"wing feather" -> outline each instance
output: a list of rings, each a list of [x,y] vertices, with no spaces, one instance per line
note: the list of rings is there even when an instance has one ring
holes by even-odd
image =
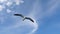
[[[34,24],[34,20],[30,19],[32,18],[26,17],[25,16],[24,20],[27,19],[33,22]]]
[[[23,18],[25,17],[21,14],[13,14],[16,16],[21,16]]]

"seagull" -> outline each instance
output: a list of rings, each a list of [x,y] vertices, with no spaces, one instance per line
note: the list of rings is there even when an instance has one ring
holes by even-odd
[[[23,22],[26,18],[27,19],[33,22],[34,24],[34,20],[32,18],[26,17],[21,14],[14,14],[15,16],[19,16],[23,18]]]

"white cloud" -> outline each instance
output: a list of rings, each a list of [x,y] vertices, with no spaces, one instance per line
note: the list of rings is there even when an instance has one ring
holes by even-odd
[[[55,10],[58,5],[59,2],[56,0],[52,2],[51,0],[51,3],[48,3],[51,5],[49,6],[48,4],[48,8],[46,12],[50,14],[54,13],[56,11],[52,11]]]
[[[12,5],[13,3],[8,1],[6,4],[8,7]]]
[[[19,5],[21,3],[18,1],[17,0],[16,5]]]
[[[22,21],[23,20],[15,21],[15,23],[13,25],[4,28],[1,32],[6,32],[6,31],[10,31],[12,29],[20,28],[21,30],[20,32],[26,31],[24,30],[23,29],[27,28],[27,31],[29,27],[32,28],[31,31],[27,32],[27,34],[34,34],[35,31],[38,29],[38,25],[35,19],[33,19],[34,20],[34,23],[32,22],[30,20],[28,21],[28,20]],[[25,26],[27,26],[26,28]],[[22,30],[23,30],[23,31]],[[13,33],[13,32],[12,32]]]
[[[25,3],[24,2],[23,0],[15,0],[17,6],[18,5],[21,3]]]
[[[37,8],[39,4],[39,0],[36,1],[35,3],[33,4],[33,7],[30,14],[28,14],[28,16],[34,18],[33,20],[36,22],[30,24],[34,24],[32,25],[35,28],[30,32],[28,34],[34,34],[37,30],[38,29],[38,25],[36,21],[37,19],[35,18],[36,16],[35,15],[39,12],[39,10],[37,11]],[[37,12],[37,13],[36,12]]]
[[[29,24],[35,28],[27,34],[33,34],[37,31],[38,27],[38,25],[35,19],[33,24],[32,22],[30,23]]]
[[[7,9],[7,13],[13,12],[9,9]]]
[[[2,11],[5,7],[6,6],[0,5],[0,11]]]
[[[20,1],[20,3],[24,3],[24,1]]]
[[[51,7],[47,9],[46,12],[42,11],[42,8],[39,4],[38,6],[39,3],[38,0],[37,0],[35,4],[33,4],[33,9],[32,9],[30,14],[28,15],[31,17],[35,18],[37,15],[38,20],[40,17],[40,19],[46,17],[46,16],[50,16],[54,14],[56,12],[52,11],[57,8],[56,7],[58,6],[58,1],[55,0],[55,1],[50,4],[54,4],[50,6]],[[34,30],[32,30],[33,32],[30,32],[30,34],[33,33],[37,30],[38,28],[38,24],[36,22],[37,28],[36,26],[35,31]],[[40,7],[41,9],[40,10],[36,10],[39,8],[36,7]],[[40,14],[40,12],[41,12],[41,13]],[[35,17],[35,15],[36,15],[36,16]],[[39,16],[38,17],[38,15],[39,15]],[[36,20],[37,20],[37,19],[36,18]]]
[[[46,6],[47,8],[46,8],[46,11],[43,10],[44,9],[43,6],[39,3],[39,6],[38,6],[38,2],[33,5],[33,8],[31,12],[31,14],[29,14],[33,16],[33,15],[37,17],[36,19],[39,19],[40,18],[40,19],[43,19],[44,17],[50,17],[57,12],[53,10],[56,10],[57,7],[58,7],[59,4],[59,1],[58,0],[51,0],[50,2],[48,2]],[[41,5],[41,6],[40,6]],[[40,8],[39,8],[40,7]],[[37,10],[38,9],[38,10]]]
[[[6,2],[8,0],[0,0],[0,3]]]

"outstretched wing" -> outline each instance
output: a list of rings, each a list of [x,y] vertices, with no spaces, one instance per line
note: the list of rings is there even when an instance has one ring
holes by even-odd
[[[21,16],[23,18],[25,17],[21,14],[13,14],[16,16]]]
[[[34,20],[30,19],[32,18],[26,17],[22,20],[25,21],[23,20],[27,19],[33,22],[34,24]]]

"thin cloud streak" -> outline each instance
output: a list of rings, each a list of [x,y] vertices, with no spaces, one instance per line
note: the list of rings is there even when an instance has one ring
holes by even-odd
[[[35,17],[36,14],[38,14],[41,9],[39,9],[40,5],[39,4],[39,0],[36,0],[34,4],[33,4],[31,9],[30,12],[29,16],[34,17]],[[37,12],[38,13],[36,13],[36,12]]]
[[[37,20],[33,20],[36,22],[32,23],[31,23],[34,28],[33,30],[28,33],[29,34],[33,34],[37,31],[38,27],[38,25],[36,21]]]
[[[51,2],[50,4],[49,2],[50,6],[48,4],[48,7],[44,15],[48,16],[52,16],[55,12],[56,14],[56,11],[54,11],[57,7],[59,3],[59,2],[55,0],[55,1],[52,2],[51,0]]]
[[[52,5],[48,8],[47,12],[49,12],[53,10],[54,8],[55,10],[58,5],[58,1],[54,1],[54,2],[49,5]]]
[[[30,24],[34,24],[31,26],[34,26],[34,29],[30,32],[27,34],[33,34],[37,31],[38,27],[38,25],[36,21],[35,16],[37,13],[35,12],[39,12],[35,9],[37,9],[39,2],[39,0],[37,0],[33,5],[33,9],[32,9],[30,14],[28,16],[32,17],[32,19],[33,17],[35,22]]]
[[[52,1],[50,4],[53,3],[53,5],[52,6],[50,6],[50,8],[48,8],[46,12],[43,12],[41,13],[42,15],[41,17],[43,17],[44,15],[46,16],[47,15],[48,16],[49,15],[50,16],[51,15],[51,12],[53,14],[53,10],[56,9],[57,6],[57,7],[59,2],[55,0],[55,1]],[[35,15],[40,12],[38,12],[39,10],[38,11],[36,11],[36,9],[38,5],[38,0],[36,1],[36,3],[33,5],[33,9],[32,12],[29,14],[29,16],[35,18]],[[34,26],[35,28],[33,29],[32,32],[29,33],[29,34],[33,34],[38,29],[38,24],[36,22]],[[40,10],[41,11],[41,10]],[[37,12],[37,13],[36,12]]]

